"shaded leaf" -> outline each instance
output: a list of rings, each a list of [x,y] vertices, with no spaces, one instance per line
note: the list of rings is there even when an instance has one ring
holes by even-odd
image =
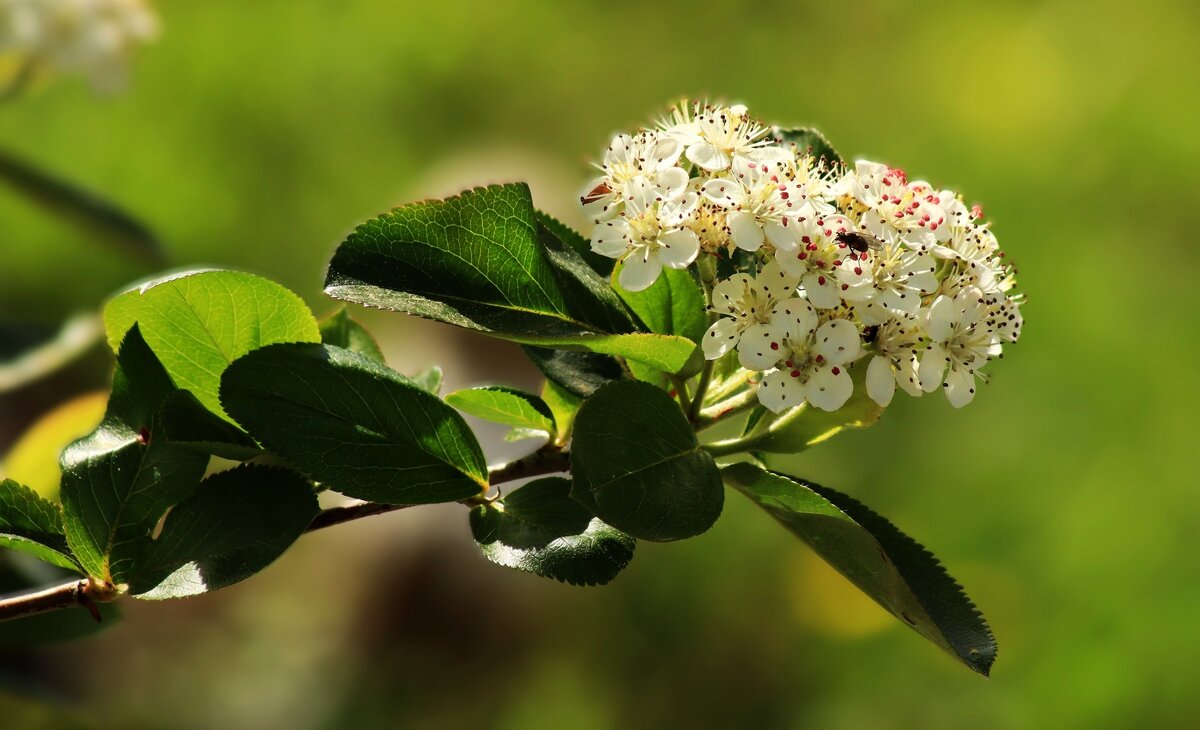
[[[646,383],[628,380],[605,385],[583,403],[576,418],[572,449],[573,497],[607,523],[641,540],[667,541],[685,538],[705,532],[720,515],[724,496],[720,476],[710,455],[699,447],[694,431],[675,402],[664,391]]]
[[[590,241],[580,233],[546,213],[539,210],[534,212],[538,223],[580,255],[592,269],[602,276],[607,277],[611,274],[615,264],[615,260],[596,253],[592,250]]]
[[[417,386],[435,396],[439,396],[443,385],[444,377],[443,371],[440,367],[435,365],[428,368],[412,376],[411,379]]]
[[[319,327],[321,342],[355,352],[378,362],[385,364],[386,360],[377,342],[364,326],[350,315],[344,306],[319,321]]]
[[[665,268],[653,284],[643,291],[630,292],[618,287],[613,288],[649,331],[661,334],[678,335],[699,344],[708,327],[708,315],[706,309],[704,294],[690,269],[677,269]],[[613,273],[614,279],[619,276],[620,266]]]
[[[42,499],[32,490],[12,480],[7,479],[0,482],[0,547],[25,553],[62,568],[79,572],[80,568],[72,556],[64,534],[60,505]]]
[[[524,351],[529,358],[548,379],[576,396],[587,397],[604,384],[624,377],[624,372],[619,362],[612,356],[589,352],[550,349],[531,346],[524,346]]]
[[[470,515],[471,530],[485,557],[498,564],[577,585],[597,585],[609,582],[631,561],[636,543],[634,539],[594,517],[582,506],[570,498],[570,480],[553,477],[532,481],[499,501],[473,508]]]
[[[810,482],[769,471],[745,462],[721,468],[724,481],[751,499],[812,548],[842,574],[892,614],[975,671],[987,675],[996,655],[996,643],[985,621],[963,591],[926,549],[898,530],[895,526],[848,496]]]
[[[158,432],[158,416],[161,403],[177,389],[134,325],[119,350],[107,412],[99,427],[91,434],[71,444],[62,454],[62,500],[67,541],[85,571],[99,580],[119,583],[127,580],[129,570],[149,541],[151,532],[167,508],[186,497],[201,480],[209,457],[164,440]]]
[[[449,406],[397,372],[358,354],[334,346],[298,343],[274,345],[249,353],[236,361],[225,372],[220,396],[227,410],[253,437],[316,481],[351,497],[395,504],[450,502],[473,496],[487,488],[488,472],[479,444],[461,416]]]
[[[553,415],[548,406],[538,397],[515,389],[502,386],[488,386],[461,390],[446,396],[445,401],[456,409],[485,420],[515,427],[538,430],[550,434],[556,432]]]
[[[241,429],[208,410],[190,391],[175,391],[166,397],[160,409],[159,420],[159,431],[166,440],[201,452],[236,461],[243,461],[261,455],[262,451],[254,440]]]
[[[246,353],[269,344],[287,342],[320,342],[321,335],[311,311],[299,296],[278,284],[253,275],[230,271],[194,271],[159,279],[119,295],[106,305],[104,317],[110,343],[115,350],[119,339],[136,322],[147,342],[178,387],[191,391],[208,410],[223,416],[218,395],[221,374],[229,363]]]
[[[130,582],[131,593],[139,598],[155,600],[187,597],[219,589],[248,578],[272,563],[304,532],[319,510],[316,496],[310,484],[298,474],[285,469],[252,465],[244,465],[206,479],[189,498],[177,505],[166,518],[160,535],[144,553]]]

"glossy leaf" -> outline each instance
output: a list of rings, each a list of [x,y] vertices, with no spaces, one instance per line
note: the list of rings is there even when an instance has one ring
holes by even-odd
[[[615,264],[615,260],[596,253],[592,250],[590,241],[580,233],[541,210],[535,212],[538,223],[580,255],[589,265],[592,269],[605,278],[611,274]]]
[[[641,540],[668,541],[694,536],[708,530],[720,515],[724,496],[720,476],[710,455],[699,447],[695,434],[675,401],[661,389],[638,381],[617,381],[602,388],[584,402],[576,418],[572,449],[572,497],[607,523]]]
[[[651,332],[684,337],[696,343],[700,342],[708,327],[708,317],[703,293],[691,270],[665,268],[653,285],[642,291],[630,292],[618,287],[613,287],[625,303]],[[619,276],[620,266],[613,273],[614,279]]]
[[[619,362],[612,356],[589,352],[558,350],[529,346],[524,346],[524,351],[530,359],[548,379],[576,396],[586,397],[605,384],[624,377],[624,372]]]
[[[398,208],[359,226],[336,251],[326,279],[326,292],[336,298],[437,320],[521,343],[586,350],[641,360],[674,373],[686,364],[695,347],[683,338],[637,332],[633,320],[609,284],[588,265],[578,253],[537,220],[527,185],[518,184],[475,189],[445,200],[417,203]]]
[[[611,581],[632,559],[636,543],[634,539],[594,517],[582,506],[570,498],[570,480],[551,477],[531,482],[496,502],[475,507],[470,514],[471,529],[484,556],[498,564],[577,585],[598,585]]]
[[[72,556],[64,535],[61,508],[56,504],[42,499],[32,490],[12,480],[0,480],[0,548],[6,548],[31,555],[43,561],[69,570],[80,571],[79,566]]]
[[[396,504],[450,502],[473,496],[487,488],[487,466],[478,442],[460,415],[453,409],[400,374],[361,355],[337,347],[302,343],[273,345],[245,355],[230,366],[224,375],[221,396],[227,411],[257,440],[318,482],[344,494],[363,499]]]
[[[814,128],[776,128],[773,133],[786,143],[794,143],[801,153],[808,152],[814,157],[824,159],[829,166],[846,164],[843,159],[824,135]]]
[[[350,315],[344,306],[318,322],[322,342],[355,352],[378,362],[385,364],[386,360],[377,342],[364,326]]]
[[[176,506],[166,518],[160,535],[147,550],[137,565],[130,583],[131,593],[140,598],[152,600],[187,597],[219,589],[248,578],[272,563],[304,532],[319,510],[315,494],[310,484],[299,475],[286,469],[245,465],[207,478],[190,497]]]
[[[189,391],[176,391],[166,397],[160,409],[159,432],[168,441],[207,454],[215,455],[229,460],[242,461],[261,455],[262,451],[252,438],[241,429],[211,412]]]
[[[842,574],[892,614],[975,671],[987,675],[996,655],[996,644],[988,626],[957,583],[945,571],[937,560],[924,548],[887,521],[852,498],[828,488],[763,469],[747,462],[723,467],[722,475],[728,485],[743,493],[813,549]]]
[[[196,271],[160,279],[121,294],[109,302],[103,313],[110,343],[115,349],[119,339],[136,321],[143,336],[178,387],[191,391],[207,409],[224,417],[218,395],[220,376],[229,363],[246,353],[269,344],[287,342],[320,342],[321,336],[312,313],[300,297],[278,284],[249,274],[229,271]]]
[[[515,427],[542,431],[551,434],[555,432],[554,416],[548,406],[539,397],[515,389],[502,386],[489,386],[461,390],[446,396],[445,401],[458,410],[485,420]]]
[[[62,455],[62,500],[67,541],[85,571],[99,580],[120,583],[128,578],[130,569],[149,542],[151,532],[167,508],[185,498],[201,480],[208,460],[207,456],[168,442],[159,432],[158,415],[162,403],[177,389],[134,325],[120,347],[107,412],[99,427],[91,434],[71,444]]]
[[[29,200],[61,220],[77,227],[89,241],[104,243],[113,249],[159,268],[166,264],[167,256],[160,244],[148,228],[119,207],[93,193],[46,172],[5,152],[0,151],[0,179]]]

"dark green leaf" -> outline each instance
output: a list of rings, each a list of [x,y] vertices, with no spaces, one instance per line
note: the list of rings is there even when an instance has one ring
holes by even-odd
[[[825,160],[828,166],[845,165],[844,161],[824,135],[814,128],[792,128],[786,129],[777,127],[774,131],[775,135],[785,142],[794,143],[801,154],[807,152],[816,158]]]
[[[120,338],[136,321],[143,336],[178,387],[191,391],[208,410],[223,416],[218,395],[221,374],[228,364],[245,353],[269,344],[285,342],[320,342],[320,332],[310,310],[300,297],[276,283],[246,273],[227,271],[201,271],[181,274],[158,280],[121,294],[106,305],[104,317],[110,343],[115,350]]]
[[[539,397],[515,389],[502,386],[490,386],[461,390],[446,396],[445,401],[458,410],[485,420],[515,427],[539,430],[551,435],[555,431],[554,417],[548,406]]]
[[[150,540],[150,533],[167,508],[185,498],[201,480],[208,460],[207,456],[167,441],[159,432],[158,415],[162,403],[176,390],[161,363],[156,359],[135,324],[119,349],[108,410],[100,426],[91,434],[71,444],[62,454],[62,498],[67,541],[85,571],[100,580],[118,583],[126,581],[130,569]]]
[[[60,219],[77,227],[90,240],[103,243],[122,253],[139,259],[157,268],[164,266],[168,257],[154,235],[142,224],[120,208],[92,193],[47,173],[7,153],[0,151],[0,178],[29,200]]]
[[[307,481],[290,470],[245,464],[235,469],[217,474],[205,480],[193,494],[174,508],[165,520],[161,534],[144,553],[130,582],[131,594],[144,599],[181,598],[220,589],[254,575],[278,558],[306,529],[319,510],[315,493]]]
[[[161,407],[159,417],[159,433],[168,441],[205,453],[236,461],[244,461],[260,455],[262,451],[251,437],[239,428],[208,410],[191,392],[179,390],[167,395]]]
[[[445,200],[416,203],[396,209],[359,226],[336,251],[326,279],[326,292],[336,298],[437,320],[522,343],[585,350],[642,360],[673,373],[683,367],[692,353],[693,344],[679,337],[637,332],[633,320],[611,287],[571,248],[537,220],[527,186],[518,184],[475,189]]]
[[[485,557],[498,564],[577,585],[596,585],[610,582],[633,558],[635,540],[595,518],[582,506],[570,498],[570,481],[563,478],[544,478],[529,483],[499,501],[473,508],[470,517],[471,530]]]
[[[6,548],[31,555],[43,561],[70,570],[81,571],[72,556],[64,535],[61,509],[57,504],[42,499],[31,489],[11,480],[2,480],[0,484],[0,547]]]
[[[249,353],[236,361],[226,370],[220,394],[227,411],[256,439],[316,481],[344,494],[363,499],[396,504],[449,502],[475,495],[487,488],[487,467],[479,444],[459,413],[402,375],[361,355],[336,347],[303,343],[274,345]]]
[[[432,366],[412,376],[411,379],[417,386],[435,396],[439,396],[443,385],[444,377],[442,369],[438,366]]]
[[[319,328],[322,342],[358,353],[378,362],[385,363],[385,358],[377,342],[361,323],[351,317],[344,306],[320,321]]]
[[[572,496],[590,509],[595,516],[640,540],[667,541],[690,537],[708,530],[720,515],[724,497],[720,476],[710,455],[699,447],[696,436],[677,404],[667,393],[649,384],[635,381],[617,381],[602,388],[584,402],[576,418],[571,462],[573,479]]]
[[[842,574],[892,614],[979,673],[987,675],[996,655],[996,644],[988,626],[960,586],[947,574],[938,561],[924,548],[887,521],[848,496],[810,482],[767,471],[746,462],[722,468],[722,476],[730,486],[742,492],[812,548]]]
[[[574,395],[586,397],[605,384],[625,377],[620,364],[614,357],[590,352],[558,350],[529,346],[524,346],[524,352],[549,380],[556,383]]]
[[[611,274],[615,264],[615,260],[598,254],[592,251],[590,241],[581,234],[548,214],[540,210],[535,212],[538,223],[580,255],[592,269],[602,276],[607,277]]]

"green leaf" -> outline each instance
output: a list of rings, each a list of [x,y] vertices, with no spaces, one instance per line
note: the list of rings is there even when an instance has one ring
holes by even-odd
[[[439,396],[443,385],[444,376],[443,371],[440,367],[435,365],[428,368],[412,376],[411,379],[417,386],[435,396]]]
[[[546,213],[539,210],[534,212],[538,223],[581,256],[594,271],[603,277],[607,277],[612,273],[616,260],[597,254],[592,250],[590,241],[580,233]]]
[[[594,517],[581,505],[570,498],[570,480],[552,477],[533,481],[499,501],[475,507],[469,516],[472,532],[484,556],[497,564],[576,585],[599,585],[611,581],[632,559],[636,543],[634,539]]]
[[[416,203],[396,209],[360,225],[335,252],[326,280],[326,293],[336,298],[432,319],[522,343],[585,350],[642,360],[673,373],[685,365],[695,346],[682,338],[637,332],[633,320],[609,284],[584,261],[578,253],[537,220],[527,185],[518,184],[475,189],[445,200]]]
[[[79,572],[80,568],[72,556],[64,535],[61,509],[57,504],[42,499],[31,489],[8,479],[0,481],[0,547],[22,552],[59,567]]]
[[[571,463],[573,479],[572,497],[589,508],[595,516],[636,538],[654,541],[676,540],[700,534],[710,528],[720,515],[724,496],[720,476],[710,455],[699,447],[694,431],[673,399],[659,388],[637,381],[617,381],[602,388],[584,402],[576,417]]]
[[[554,437],[555,432],[548,432],[540,429],[524,428],[514,428],[504,435],[505,442],[511,443],[531,439],[544,439],[548,436]]]
[[[268,566],[302,535],[319,510],[316,496],[310,484],[299,475],[286,469],[249,465],[244,465],[206,479],[190,497],[176,506],[165,519],[161,534],[145,552],[130,583],[131,593],[140,598],[153,600],[186,597],[216,590],[248,578]]]
[[[810,547],[869,596],[902,621],[977,672],[988,675],[998,648],[987,624],[959,586],[928,551],[884,519],[850,497],[819,485],[765,470],[748,463],[736,463],[720,470],[727,484],[746,495]]]
[[[573,430],[574,421],[579,408],[584,399],[572,393],[553,381],[547,380],[544,385],[541,396],[543,400],[552,412],[556,425],[556,436],[554,440],[560,444],[566,443],[569,439]]]
[[[205,453],[236,461],[244,461],[261,455],[262,451],[253,439],[241,429],[209,411],[190,391],[175,391],[164,399],[159,416],[159,430],[165,440]]]
[[[160,268],[167,262],[168,257],[154,235],[141,223],[126,212],[95,194],[43,171],[7,153],[0,151],[0,179],[11,186],[30,201],[58,218],[75,226],[90,240],[106,244],[116,250]]]
[[[691,270],[665,268],[653,285],[639,292],[630,292],[618,287],[613,287],[625,303],[651,332],[684,337],[696,343],[700,343],[708,327],[708,317],[703,293],[696,281]],[[619,266],[613,273],[614,282],[620,271]]]
[[[316,481],[351,497],[394,504],[450,502],[479,494],[488,484],[487,466],[478,442],[458,412],[398,373],[359,354],[328,345],[301,344],[273,345],[250,353],[237,360],[226,370],[220,394],[227,411],[256,439]]]
[[[624,378],[624,372],[619,362],[611,356],[588,352],[549,349],[525,345],[524,352],[549,380],[559,385],[572,394],[582,397],[590,396],[595,390],[609,382]]]
[[[461,390],[446,396],[445,401],[458,410],[485,420],[515,427],[538,430],[551,434],[555,432],[555,425],[553,415],[549,407],[538,397],[515,389],[502,386],[489,386]]]
[[[361,323],[351,317],[344,306],[335,312],[319,321],[319,327],[321,342],[355,352],[378,362],[385,364],[386,360],[377,342]]]
[[[82,567],[96,579],[117,583],[126,582],[130,569],[150,541],[150,533],[167,509],[187,496],[201,480],[209,457],[168,441],[159,432],[158,416],[162,402],[177,390],[136,326],[131,328],[119,350],[107,412],[99,427],[91,434],[71,444],[62,454],[62,499],[67,542]]]
[[[269,344],[288,342],[320,342],[321,336],[312,313],[300,297],[278,284],[249,274],[229,271],[200,271],[186,273],[157,280],[121,294],[107,304],[104,317],[110,343],[115,350],[119,339],[136,321],[143,336],[178,387],[191,391],[207,409],[224,417],[218,395],[221,374],[229,363],[246,353]]]
[[[843,159],[824,135],[814,128],[781,128],[777,127],[773,130],[775,135],[786,143],[794,143],[801,153],[807,152],[817,159],[823,158],[829,166],[842,165],[846,164]]]

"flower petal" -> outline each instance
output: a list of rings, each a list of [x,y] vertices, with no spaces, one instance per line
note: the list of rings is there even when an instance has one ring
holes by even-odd
[[[845,368],[834,365],[816,367],[811,373],[805,388],[805,395],[808,402],[820,409],[831,412],[840,409],[853,394],[853,381]]]
[[[688,147],[685,153],[688,160],[705,170],[713,172],[722,170],[730,166],[730,159],[728,155],[709,142],[699,142]]]
[[[776,370],[765,375],[762,380],[757,391],[759,400],[762,405],[774,413],[779,413],[802,404],[805,399],[805,387],[796,377],[792,377],[787,371]]]
[[[787,274],[777,261],[773,259],[762,267],[755,281],[757,287],[773,302],[781,302],[793,295],[798,285],[798,279]]]
[[[959,310],[953,299],[941,294],[935,300],[929,309],[927,317],[927,330],[930,337],[933,341],[938,343],[945,342],[951,337],[954,324],[958,321]]]
[[[699,249],[699,239],[694,231],[685,228],[673,230],[660,234],[659,239],[660,247],[658,253],[658,257],[662,264],[670,268],[679,269],[685,268],[696,259]]]
[[[738,345],[738,355],[739,363],[745,369],[755,371],[763,371],[775,367],[785,354],[783,346],[784,332],[770,324],[755,324],[746,329]]]
[[[605,221],[597,226],[592,233],[591,249],[598,254],[611,258],[619,258],[627,251],[629,243],[625,236],[628,229],[627,223],[623,220]]]
[[[948,399],[952,406],[959,408],[963,407],[973,399],[975,392],[975,374],[966,367],[958,367],[952,366],[946,378],[945,391]]]
[[[718,313],[733,314],[739,311],[739,303],[747,289],[753,287],[753,280],[749,275],[742,273],[731,275],[728,279],[720,281],[714,286],[712,306]]]
[[[761,247],[765,237],[764,233],[753,214],[745,211],[735,211],[728,216],[727,222],[730,228],[734,242],[739,248],[748,251],[756,251]]]
[[[618,278],[621,287],[630,292],[642,291],[652,285],[661,272],[662,265],[656,256],[647,253],[639,250],[626,258]]]
[[[740,337],[736,323],[733,319],[723,317],[714,322],[706,332],[702,340],[702,348],[706,359],[713,360],[722,356],[737,345]]]
[[[896,386],[896,380],[890,362],[885,357],[877,356],[870,361],[866,374],[865,382],[868,395],[878,404],[883,407],[888,406],[894,395]]]
[[[744,191],[740,183],[730,179],[718,177],[705,182],[700,191],[701,195],[716,205],[726,208],[735,207],[744,196]]]
[[[858,357],[861,351],[861,343],[858,331],[854,324],[847,320],[841,319],[834,319],[823,324],[816,330],[815,337],[814,351],[823,357],[830,365],[841,365],[852,361]]]
[[[822,309],[833,309],[841,305],[840,288],[832,274],[823,273],[819,271],[814,271],[804,276],[803,283],[806,297],[813,306]]]
[[[931,344],[921,357],[919,367],[919,380],[922,390],[926,392],[932,392],[940,385],[947,365],[948,357],[945,349],[940,344]]]

